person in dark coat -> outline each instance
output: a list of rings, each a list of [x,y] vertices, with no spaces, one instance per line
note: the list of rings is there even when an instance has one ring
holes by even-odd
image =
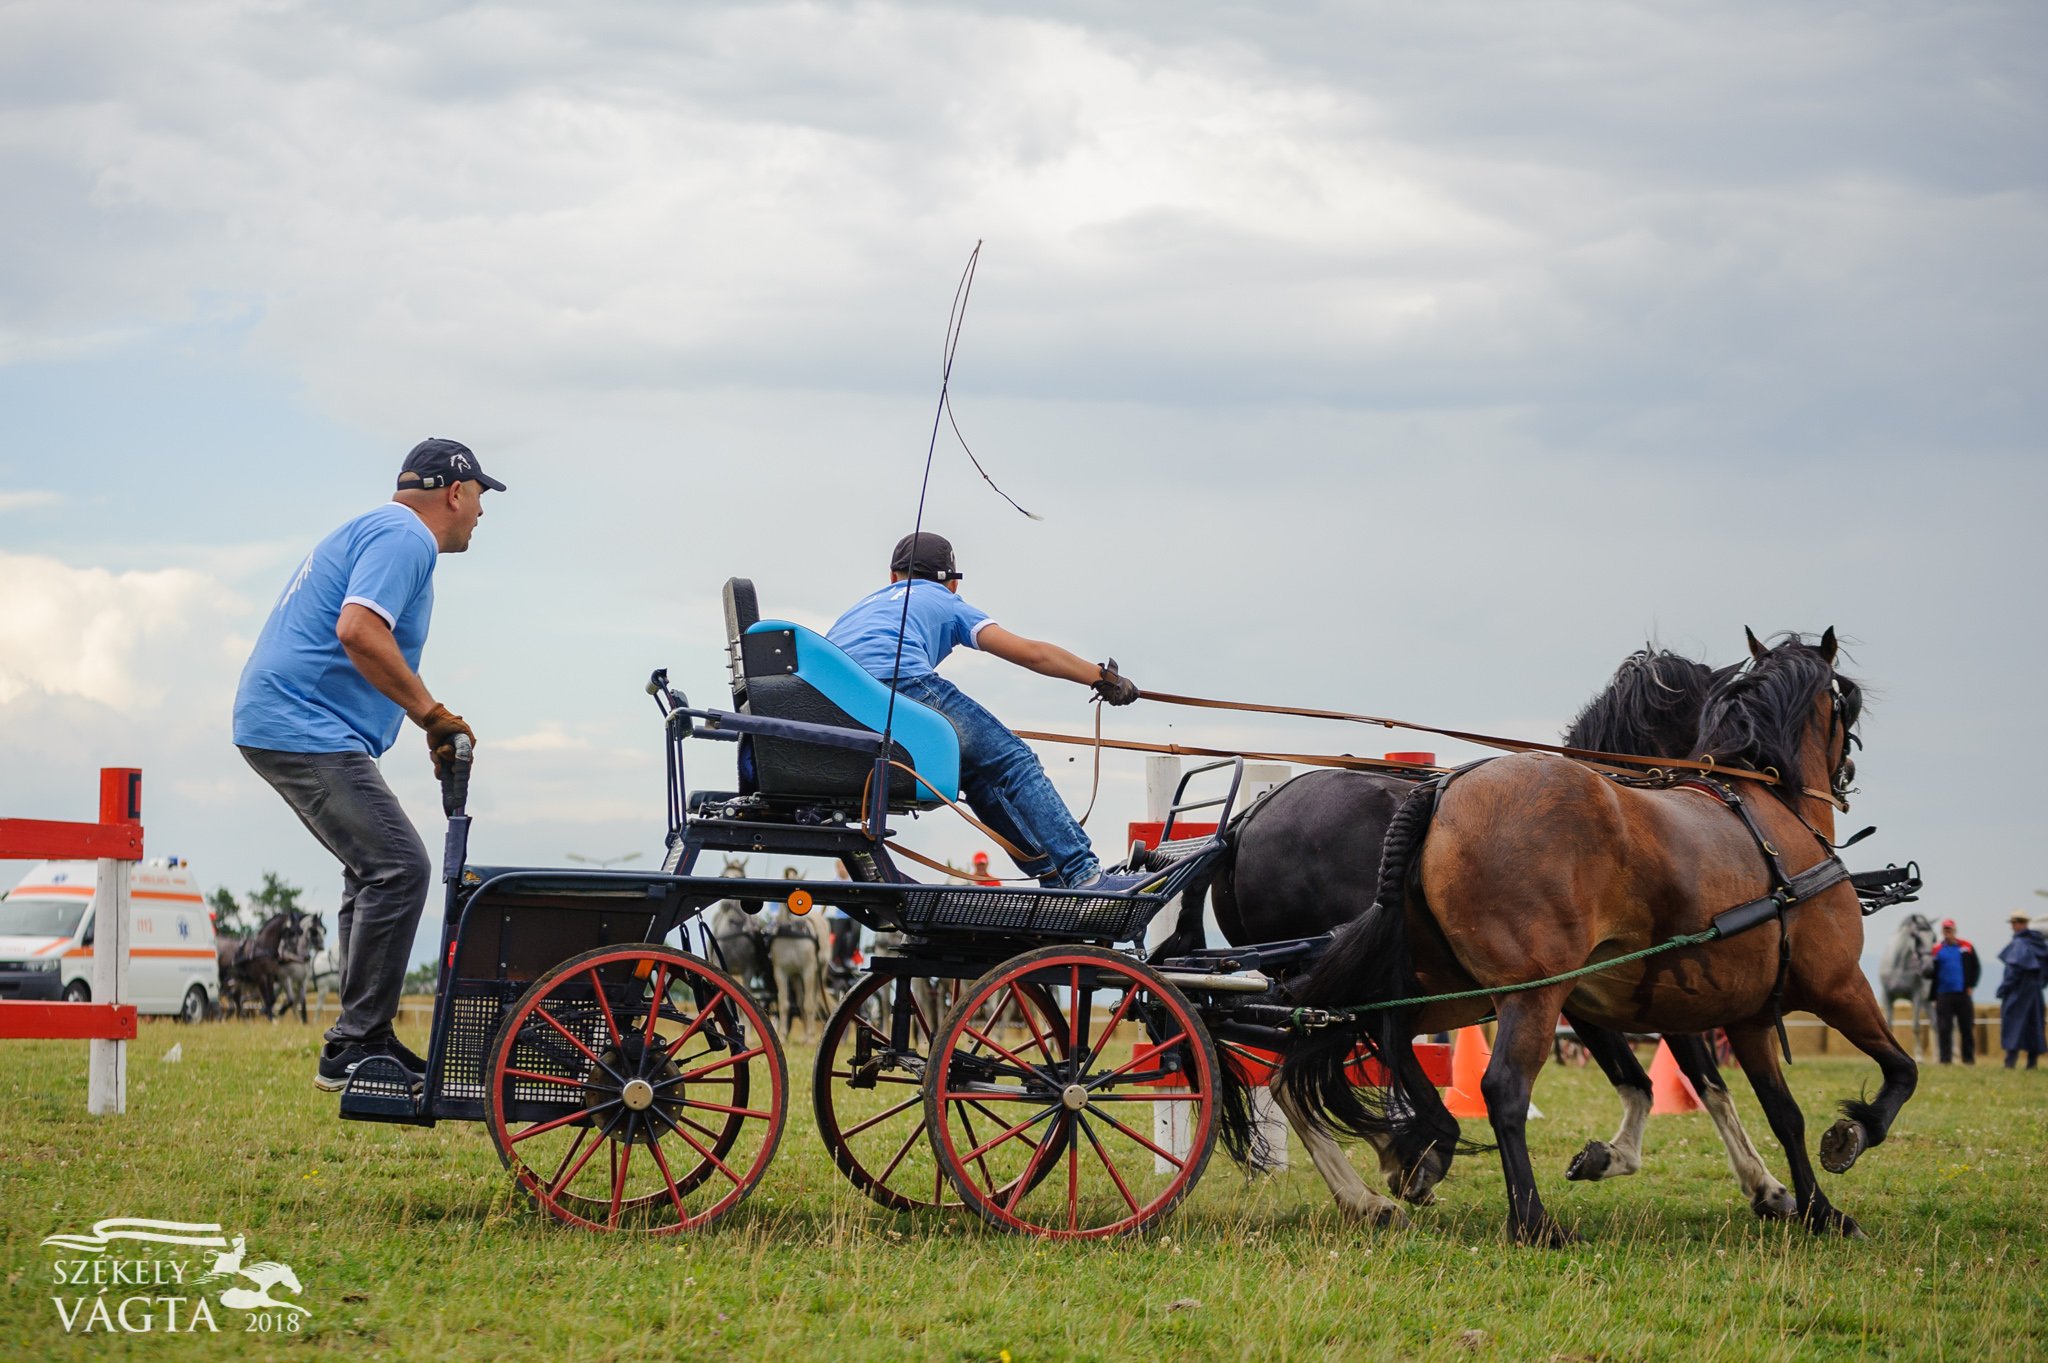
[[[1973,1065],[1975,1056],[1975,1014],[1971,991],[1979,984],[1981,966],[1978,955],[1970,942],[1959,937],[1955,919],[1942,920],[1939,939],[1925,972],[1934,983],[1935,1001],[1934,1013],[1940,1064],[1950,1064],[1952,1052],[1951,1031],[1960,1030],[1962,1064]]]
[[[2043,990],[2048,987],[2048,937],[2031,927],[2028,916],[2015,912],[2010,919],[2014,935],[1999,955],[2006,968],[1997,993],[2001,1003],[2001,1045],[2005,1053],[2005,1067],[2014,1068],[2020,1050],[2027,1053],[2027,1069],[2034,1069],[2044,1048]]]

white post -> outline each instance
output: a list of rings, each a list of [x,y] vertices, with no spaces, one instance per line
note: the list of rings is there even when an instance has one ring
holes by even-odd
[[[130,894],[130,861],[99,859],[92,910],[94,926],[94,961],[91,991],[94,1004],[128,1004],[129,1000]],[[117,1115],[125,1112],[127,1042],[95,1039],[89,1042],[88,1113],[95,1115]]]
[[[1254,1124],[1261,1135],[1266,1156],[1254,1164],[1256,1170],[1279,1172],[1289,1168],[1288,1127],[1268,1088],[1261,1086],[1252,1091],[1252,1114]],[[1267,763],[1247,763],[1236,806],[1239,812],[1247,811],[1293,777],[1292,769],[1285,764]]]

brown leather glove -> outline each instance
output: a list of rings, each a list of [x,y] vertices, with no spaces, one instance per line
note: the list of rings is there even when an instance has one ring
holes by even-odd
[[[1112,658],[1107,663],[1100,665],[1100,674],[1097,680],[1091,684],[1091,688],[1104,703],[1114,706],[1128,705],[1140,697],[1141,693],[1134,683],[1119,673],[1116,661]]]
[[[454,760],[455,753],[453,740],[459,735],[467,736],[474,743],[474,732],[461,717],[450,712],[445,704],[438,704],[416,721],[426,732],[426,738],[436,777],[440,778],[446,775],[448,765]]]

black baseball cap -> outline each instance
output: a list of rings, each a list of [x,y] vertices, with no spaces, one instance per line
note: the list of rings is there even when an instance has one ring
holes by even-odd
[[[441,438],[429,438],[414,446],[403,463],[397,484],[398,490],[420,490],[440,488],[461,481],[476,481],[489,490],[505,491],[505,485],[484,473],[474,453],[460,442]]]
[[[912,578],[922,578],[942,583],[961,579],[965,575],[956,571],[953,547],[947,539],[930,532],[920,532],[900,539],[892,554],[890,566],[892,572],[902,573]]]

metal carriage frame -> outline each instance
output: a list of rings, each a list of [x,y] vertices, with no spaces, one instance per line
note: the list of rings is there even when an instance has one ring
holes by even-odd
[[[835,1164],[866,1195],[892,1209],[965,1204],[1005,1230],[1053,1236],[1111,1235],[1152,1225],[1193,1188],[1216,1140],[1223,1076],[1210,1025],[1271,985],[1256,968],[1223,975],[1196,962],[1167,974],[1145,963],[1136,951],[1152,918],[1223,849],[1221,834],[1173,840],[1174,823],[1191,810],[1215,808],[1218,828],[1228,825],[1242,775],[1242,759],[1214,763],[1185,776],[1159,848],[1133,848],[1129,869],[1152,875],[1135,893],[922,884],[902,874],[890,856],[889,809],[914,806],[917,790],[871,780],[860,803],[687,791],[688,741],[763,740],[876,756],[879,735],[861,727],[691,707],[659,671],[649,683],[666,725],[668,851],[658,872],[470,865],[465,765],[446,784],[445,913],[424,1086],[378,1056],[360,1065],[341,1096],[343,1118],[430,1126],[441,1121],[481,1121],[525,1192],[555,1218],[594,1229],[671,1232],[725,1215],[756,1187],[778,1143],[789,1103],[786,1061],[765,1009],[725,971],[703,915],[721,899],[834,905],[877,933],[901,934],[827,1024],[814,1072],[813,1103]],[[832,857],[847,871],[846,881],[740,879],[696,874],[709,851]],[[904,1093],[877,1116],[853,1112],[869,1089]],[[894,1159],[864,1156],[855,1144],[870,1131],[885,1135]],[[1220,797],[1187,800],[1188,783],[1209,774],[1225,787]],[[573,1140],[550,1174],[532,1151]],[[1275,959],[1297,958],[1314,943],[1297,943]]]

